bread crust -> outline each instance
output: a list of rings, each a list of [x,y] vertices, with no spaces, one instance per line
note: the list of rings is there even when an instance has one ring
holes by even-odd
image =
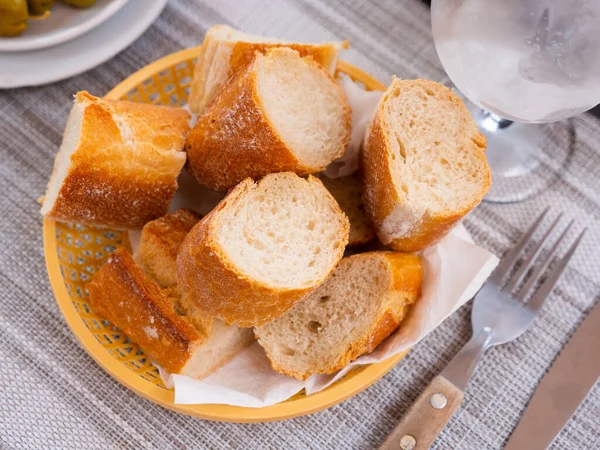
[[[384,257],[391,273],[390,283],[387,294],[382,301],[378,318],[373,323],[368,333],[358,340],[329,367],[323,373],[330,374],[342,369],[361,355],[370,353],[384,340],[398,328],[413,304],[420,298],[423,279],[423,269],[420,257],[416,255],[393,252],[374,252],[373,257]],[[361,256],[355,255],[349,258]]]
[[[413,303],[420,299],[423,277],[423,269],[421,259],[418,255],[384,251],[377,251],[358,254],[343,259],[338,267],[351,263],[358,258],[367,258],[382,261],[386,264],[388,275],[386,288],[387,292],[380,301],[378,314],[366,333],[360,336],[333,361],[321,370],[315,371],[308,369],[304,371],[298,371],[282,364],[274,356],[273,349],[260,340],[260,331],[255,329],[255,334],[259,342],[265,350],[272,368],[278,372],[303,380],[314,374],[332,374],[343,368],[360,356],[371,352],[384,340],[399,327]]]
[[[139,245],[133,256],[136,263],[163,288],[173,288],[177,287],[176,274],[176,258],[180,247],[188,233],[200,221],[200,216],[190,210],[180,209],[148,223],[143,227]]]
[[[237,186],[206,216],[195,226],[187,236],[179,252],[177,260],[177,281],[184,294],[191,298],[199,308],[230,324],[235,324],[241,327],[249,327],[264,324],[282,315],[325,280],[333,269],[314,280],[313,285],[305,288],[286,288],[274,287],[253,279],[233,264],[217,241],[217,230],[224,219],[221,212],[232,206],[254,187],[254,182],[250,179],[246,179]],[[339,249],[337,259],[341,259],[347,239],[349,225],[346,219],[346,240]],[[322,184],[316,178],[309,176],[308,182]],[[335,201],[323,187],[324,191]]]
[[[104,225],[119,228],[140,228],[147,222],[165,214],[177,187],[177,177],[187,158],[182,148],[189,129],[189,113],[183,109],[141,104],[123,101],[101,99],[84,92],[76,94],[76,101],[84,106],[81,128],[81,136],[75,151],[71,156],[67,174],[60,188],[56,200],[45,216],[58,220]],[[57,174],[56,164],[50,182]]]
[[[200,220],[200,216],[190,210],[180,209],[150,222],[143,226],[139,245],[133,256],[135,262],[149,278],[157,284],[170,299],[176,312],[181,315],[185,315],[187,320],[196,328],[200,330],[212,330],[213,318],[199,310],[188,297],[182,294],[176,280],[176,262],[177,254],[187,234]]]
[[[196,114],[202,114],[204,110],[216,96],[220,90],[237,71],[248,64],[254,56],[255,52],[265,53],[272,48],[286,47],[298,51],[302,57],[312,56],[316,62],[323,66],[330,75],[334,75],[338,57],[338,52],[343,48],[348,48],[348,41],[331,43],[315,44],[276,42],[251,42],[237,41],[233,42],[220,40],[213,35],[221,28],[229,28],[222,25],[216,25],[208,30],[203,41],[194,71],[189,100],[190,110]],[[210,68],[213,63],[213,56],[219,53],[220,48],[222,54],[227,55],[227,61],[222,62],[227,66],[226,74],[217,81],[213,89],[207,90],[206,85]]]
[[[369,217],[365,214],[363,198],[364,186],[361,178],[355,175],[332,179],[322,173],[317,176],[336,200],[342,210],[350,220],[350,230],[348,248],[365,244],[375,239],[376,235],[373,225]]]
[[[364,195],[366,210],[375,225],[380,240],[389,247],[399,251],[412,252],[420,250],[437,242],[449,232],[451,228],[476,206],[478,205],[491,186],[491,174],[485,159],[485,138],[477,129],[468,111],[458,96],[442,85],[428,80],[395,80],[382,97],[368,130],[363,151],[361,153],[362,172],[365,184]],[[459,109],[465,129],[470,131],[464,145],[470,149],[472,157],[481,159],[486,172],[479,194],[472,202],[462,205],[459,209],[446,211],[438,214],[426,213],[417,224],[413,224],[406,237],[400,238],[391,238],[382,228],[384,222],[398,209],[410,211],[411,207],[404,193],[397,188],[394,179],[390,134],[391,124],[387,123],[384,111],[384,106],[389,94],[395,87],[407,83],[422,85],[443,95]]]
[[[297,51],[301,57],[310,57],[328,73],[332,76],[334,75],[337,62],[338,53],[340,49],[348,47],[348,41],[336,43],[312,44],[291,43],[281,44],[272,44],[241,42],[236,42],[231,53],[230,62],[230,76],[239,68],[249,63],[253,59],[255,52],[266,53],[271,49],[285,47]]]
[[[227,190],[248,177],[258,179],[270,173],[291,171],[303,175],[321,171],[325,167],[310,167],[301,163],[275,129],[264,112],[257,85],[257,57],[272,57],[270,53],[265,56],[257,53],[254,59],[232,77],[220,93],[201,115],[187,138],[186,147],[188,158],[188,167],[198,182],[214,190],[223,191]],[[351,112],[346,103],[345,120],[347,132],[340,145],[340,150],[334,158],[342,155],[350,140],[351,134]],[[310,58],[304,58],[305,62],[320,71],[330,79],[332,88],[338,91],[339,96],[346,102],[342,88],[324,69]]]
[[[135,263],[131,256],[125,249],[121,248],[114,252],[89,284],[89,299],[92,306],[100,315],[109,320],[141,347],[164,368],[171,373],[180,373],[195,350],[205,342],[207,335],[201,333],[174,311],[173,303],[157,284],[148,278]]]

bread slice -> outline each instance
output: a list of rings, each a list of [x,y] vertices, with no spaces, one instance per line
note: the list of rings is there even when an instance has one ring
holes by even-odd
[[[79,92],[75,97],[75,101],[69,117],[61,146],[57,155],[41,211],[43,215],[57,220],[97,224],[121,228],[140,228],[147,222],[165,214],[177,187],[177,177],[186,160],[183,148],[189,128],[190,113],[182,109],[97,98],[86,92]]]
[[[322,182],[338,203],[341,209],[349,219],[350,227],[348,246],[362,245],[374,239],[376,235],[372,224],[370,220],[366,215],[364,211],[363,194],[363,187],[361,179],[356,175],[338,178],[330,178],[323,174],[319,174],[318,177]]]
[[[382,97],[367,132],[362,155],[362,167],[365,183],[365,207],[374,223],[380,240],[389,247],[404,251],[416,251],[433,244],[445,235],[459,220],[479,203],[490,188],[491,178],[484,151],[486,142],[460,98],[446,87],[436,82],[424,80],[401,80],[395,79]]]
[[[118,249],[93,278],[89,286],[90,302],[100,315],[109,320],[141,347],[159,364],[170,372],[200,379],[210,374],[227,362],[254,340],[251,330],[225,325],[221,320],[215,320],[201,311],[185,297],[174,282],[175,256],[188,231],[198,220],[197,215],[185,210],[179,210],[149,223],[143,228],[140,244],[133,259],[125,249]]]
[[[336,372],[361,355],[370,352],[399,326],[410,307],[420,296],[422,281],[422,266],[419,256],[393,252],[369,252],[351,256],[343,259],[330,277],[316,290],[283,316],[265,325],[254,328],[259,344],[264,348],[274,370],[303,380],[313,374],[330,374]]]
[[[305,179],[289,172],[268,175],[257,183],[249,179],[242,182],[188,234],[179,252],[177,262],[177,277],[180,288],[202,309],[226,322],[246,326],[260,325],[280,316],[325,280],[342,257],[348,239],[349,223],[337,203],[319,180],[311,176]]]
[[[339,84],[320,66],[311,57],[301,58],[298,52],[287,48],[275,48],[264,54],[257,53],[251,63],[236,73],[198,120],[186,142],[189,166],[198,182],[214,190],[227,190],[248,177],[257,179],[269,173],[291,171],[302,175],[321,171],[333,160],[342,155],[350,140],[351,114],[345,95]]]
[[[347,42],[340,42],[317,44],[309,44],[289,42],[277,39],[247,34],[224,25],[216,25],[207,31],[197,61],[194,73],[189,100],[189,108],[196,114],[201,114],[235,72],[249,62],[253,57],[256,50],[263,53],[272,48],[281,47],[289,47],[299,52],[301,56],[312,56],[316,62],[320,64],[332,75],[334,74],[340,49],[349,47]]]

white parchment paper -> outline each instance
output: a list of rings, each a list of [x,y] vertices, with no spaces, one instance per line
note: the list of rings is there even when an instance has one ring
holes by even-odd
[[[344,155],[330,164],[324,172],[330,178],[337,178],[350,175],[358,170],[359,165],[360,151],[366,130],[376,107],[382,94],[382,91],[366,91],[350,79],[347,75],[343,75],[339,81],[346,94],[350,106],[352,110],[352,128],[351,141]]]
[[[305,388],[308,395],[322,390],[343,376],[355,365],[379,362],[412,347],[438,326],[452,313],[474,296],[498,262],[497,258],[487,251],[475,245],[464,227],[459,225],[437,244],[423,251],[424,280],[422,297],[414,306],[399,329],[378,346],[371,354],[363,355],[344,369],[334,375],[314,375],[303,382],[273,371],[264,352],[257,342],[252,344],[212,375],[202,380],[196,380],[175,374],[170,375],[161,369],[161,375],[167,386],[175,388],[175,404],[224,404],[251,407],[264,407],[284,401]],[[331,177],[347,176],[358,168],[359,152],[365,130],[381,93],[367,92],[346,77],[341,82],[353,111],[353,130],[352,141],[346,154],[325,171]],[[205,214],[213,208],[223,196],[201,187],[186,173],[182,173],[179,180],[180,185],[169,211],[184,207]],[[139,232],[131,232],[130,239],[133,249],[139,240]]]

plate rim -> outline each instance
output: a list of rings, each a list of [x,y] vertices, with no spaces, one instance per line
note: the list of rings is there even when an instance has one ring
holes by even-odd
[[[130,0],[111,0],[94,16],[91,17],[86,21],[60,32],[49,38],[46,34],[38,36],[29,40],[18,40],[22,36],[11,38],[0,38],[0,52],[25,52],[43,49],[61,44],[76,38],[84,34],[105,22],[121,9]]]
[[[372,385],[392,369],[410,351],[407,350],[378,363],[366,365],[361,372],[316,393],[297,399],[259,408],[214,404],[174,404],[174,391],[162,388],[142,378],[111,355],[96,339],[93,334],[87,327],[77,311],[69,295],[61,273],[56,240],[56,222],[44,217],[43,226],[44,254],[49,279],[56,301],[67,324],[83,348],[111,377],[140,396],[173,411],[200,418],[215,421],[245,423],[278,421],[311,414],[331,407],[357,394]],[[107,98],[118,99],[133,89],[141,82],[170,67],[195,57],[199,52],[200,47],[194,47],[171,54],[148,65],[136,72],[120,83],[107,94]],[[336,69],[364,82],[374,89],[385,90],[385,86],[367,73],[340,59]]]
[[[135,42],[154,23],[165,7],[169,0],[129,0],[124,6],[123,11],[134,5],[133,13],[139,9],[141,3],[144,7],[144,20],[137,23],[137,27],[131,26],[136,30],[125,40],[112,42],[112,47],[100,52],[99,47],[94,50],[94,56],[75,69],[70,68],[63,63],[59,72],[47,77],[41,66],[27,70],[44,75],[23,82],[19,76],[23,72],[13,72],[8,76],[0,74],[0,89],[13,89],[18,88],[40,86],[60,81],[81,74],[99,66],[114,57]],[[42,51],[48,51],[52,52],[64,46],[70,45],[98,33],[106,24],[119,18],[114,15],[100,26],[77,38],[49,48],[24,52],[0,52],[0,65],[5,64],[10,55],[27,56],[35,55]]]

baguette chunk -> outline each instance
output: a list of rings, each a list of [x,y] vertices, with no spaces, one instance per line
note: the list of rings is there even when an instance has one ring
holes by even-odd
[[[268,175],[257,183],[249,179],[241,183],[227,195],[219,205],[190,231],[179,252],[177,262],[177,280],[184,294],[189,296],[200,308],[230,324],[234,323],[240,326],[250,326],[263,324],[283,314],[325,280],[342,257],[348,239],[349,223],[336,202],[319,180],[311,176],[306,180],[290,172]]]
[[[101,99],[80,91],[76,96],[48,186],[41,211],[42,215],[57,220],[102,225],[118,228],[141,228],[144,224],[165,214],[177,188],[177,178],[186,160],[183,150],[185,139],[189,130],[190,115],[186,110],[115,100]]]
[[[107,262],[93,278],[89,288],[91,304],[99,314],[109,320],[141,347],[159,364],[168,371],[198,379],[206,377],[222,366],[253,341],[252,330],[227,325],[201,311],[182,294],[174,281],[175,257],[187,232],[198,222],[199,217],[187,210],[179,210],[147,224],[142,231],[141,242],[133,258],[126,250],[120,249],[113,253]]]
[[[235,72],[249,62],[257,51],[263,53],[273,48],[286,47],[298,51],[301,56],[312,56],[317,63],[321,64],[328,73],[333,76],[335,71],[339,50],[348,46],[347,42],[340,42],[317,44],[298,43],[283,41],[278,39],[247,34],[224,25],[216,25],[207,31],[197,61],[194,72],[189,101],[190,110],[196,114],[202,114],[207,105],[212,101]]]
[[[361,355],[373,351],[377,345],[398,328],[410,307],[420,296],[422,281],[422,266],[419,256],[393,252],[367,252],[344,258],[329,278],[304,300],[281,317],[267,324],[254,328],[259,343],[265,350],[273,369],[301,380],[315,374],[331,374],[341,369]]]
[[[148,223],[143,227],[139,245],[133,256],[138,265],[163,288],[177,288],[176,273],[176,260],[179,249],[189,231],[199,222],[200,216],[189,210],[181,209]]]
[[[199,221],[200,217],[192,211],[184,209],[180,209],[148,223],[143,227],[139,245],[133,256],[134,260],[144,272],[148,276],[167,292],[173,303],[175,311],[180,315],[184,315],[198,330],[210,330],[214,321],[213,317],[198,309],[188,296],[182,294],[176,280],[176,262],[177,254],[187,234]]]
[[[362,154],[362,168],[365,184],[365,205],[382,243],[394,249],[404,251],[417,251],[433,244],[443,237],[455,224],[478,204],[490,188],[491,178],[484,151],[486,142],[460,98],[446,87],[436,82],[424,80],[399,80],[395,79],[383,95],[368,130]]]
[[[270,173],[291,171],[302,175],[321,171],[331,162],[343,154],[350,140],[351,116],[345,94],[339,84],[320,66],[310,58],[301,58],[298,52],[287,48],[275,48],[264,54],[257,53],[254,58],[244,69],[237,72],[198,120],[186,142],[189,167],[197,182],[214,190],[225,191],[247,178],[258,179]]]

